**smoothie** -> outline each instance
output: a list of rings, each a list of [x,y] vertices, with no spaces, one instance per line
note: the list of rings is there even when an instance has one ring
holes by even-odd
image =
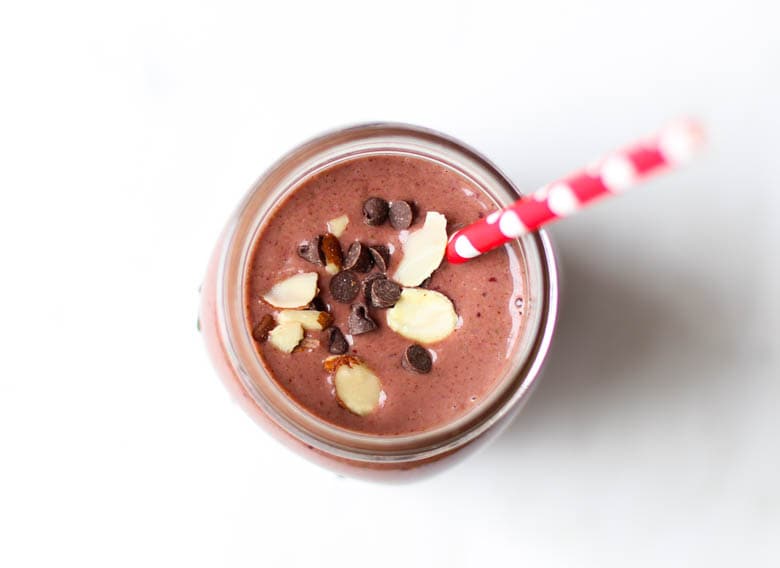
[[[359,433],[387,436],[412,434],[440,427],[469,413],[494,390],[506,370],[524,324],[522,310],[526,273],[521,259],[509,245],[462,265],[449,265],[438,253],[440,239],[460,226],[487,215],[497,207],[474,183],[437,163],[420,158],[389,154],[357,158],[329,166],[304,180],[279,203],[256,234],[245,281],[246,321],[262,363],[275,382],[303,409],[330,424]]]

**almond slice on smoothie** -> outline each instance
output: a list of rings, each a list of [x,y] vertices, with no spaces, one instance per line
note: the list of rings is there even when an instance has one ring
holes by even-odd
[[[365,416],[372,413],[379,407],[382,396],[382,386],[381,382],[374,372],[360,359],[354,356],[346,355],[327,358],[323,367],[334,375],[334,384],[338,402],[348,410],[359,416]]]
[[[405,338],[425,344],[435,343],[448,337],[457,327],[458,317],[453,304],[447,296],[436,291],[417,288],[405,288],[396,304],[388,310],[386,315],[388,326],[394,331]]]
[[[334,319],[328,312],[313,310],[282,310],[277,317],[278,323],[298,322],[306,331],[320,331],[328,328]]]
[[[447,235],[446,231],[447,219],[443,214],[430,210],[426,215],[425,221],[422,228],[409,234],[403,245],[403,256],[393,276],[393,280],[406,287],[417,287],[438,268],[443,258],[447,244]]]
[[[285,353],[291,353],[301,342],[304,337],[304,333],[302,325],[297,322],[289,322],[279,324],[268,333],[268,342],[279,350]]]
[[[263,297],[266,302],[276,308],[302,308],[308,306],[318,292],[317,284],[318,274],[315,272],[308,272],[294,275],[286,279],[276,283]]]

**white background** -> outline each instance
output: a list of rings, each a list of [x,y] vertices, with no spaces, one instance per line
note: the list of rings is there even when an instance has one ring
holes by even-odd
[[[780,193],[780,38],[775,2],[577,1],[433,3],[418,2],[276,2],[8,2],[0,7],[0,459],[0,566],[25,566],[693,566],[776,565],[780,562]],[[248,186],[279,154],[324,129],[355,121],[387,119],[423,124],[455,135],[489,155],[525,190],[557,177],[683,113],[702,117],[711,133],[708,151],[688,167],[552,228],[566,282],[560,327],[542,383],[519,420],[490,449],[438,478],[407,486],[380,486],[337,477],[278,447],[233,404],[212,371],[195,328],[199,284],[218,231]]]

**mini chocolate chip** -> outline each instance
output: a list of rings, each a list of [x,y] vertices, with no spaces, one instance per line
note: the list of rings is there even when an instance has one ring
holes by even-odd
[[[344,268],[353,270],[364,273],[370,271],[373,265],[373,258],[368,248],[356,241],[351,244],[346,255],[344,263]]]
[[[365,300],[369,305],[371,302],[371,290],[374,283],[380,280],[386,279],[386,275],[379,273],[372,273],[363,280],[363,289]]]
[[[411,226],[414,216],[412,207],[407,201],[393,201],[390,206],[388,215],[391,225],[398,230],[403,230],[407,229]]]
[[[310,240],[300,243],[297,248],[297,252],[298,256],[311,263],[318,265],[324,264],[325,257],[321,249],[321,236],[317,236]]]
[[[358,335],[372,331],[376,329],[377,325],[368,314],[368,308],[363,304],[352,304],[350,315],[348,317],[348,328],[351,335]]]
[[[336,327],[332,327],[327,330],[328,336],[328,350],[330,354],[340,355],[346,353],[348,350],[349,346],[347,341],[340,329]]]
[[[363,220],[367,225],[376,226],[383,224],[387,220],[389,206],[386,200],[376,197],[371,197],[363,203]]]
[[[259,342],[264,342],[267,338],[270,331],[274,328],[276,324],[273,317],[269,314],[265,314],[254,328],[252,331],[252,335],[255,340]]]
[[[371,300],[371,305],[378,308],[389,308],[395,305],[401,297],[401,287],[396,283],[390,280],[384,279],[378,279],[373,282],[370,290]]]
[[[390,253],[388,247],[383,245],[375,245],[367,247],[373,259],[375,266],[383,273],[387,271],[390,259]]]
[[[350,303],[358,294],[361,287],[360,282],[354,272],[346,270],[339,273],[332,277],[329,284],[331,294],[336,301],[342,303]]]
[[[417,344],[412,344],[406,349],[402,358],[402,365],[406,370],[422,374],[425,374],[430,372],[432,368],[432,359],[430,353],[424,348]]]
[[[309,309],[310,309],[322,312],[329,312],[330,310],[328,305],[317,295],[309,304]]]

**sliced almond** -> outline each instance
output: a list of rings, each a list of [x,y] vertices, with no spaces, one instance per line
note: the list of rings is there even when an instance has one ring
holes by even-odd
[[[441,293],[431,290],[416,288],[407,288],[402,291],[401,296],[395,306],[389,309],[386,314],[388,326],[397,333],[408,339],[427,344],[438,342],[450,335],[456,328],[458,321],[458,316],[450,299]]]
[[[285,353],[291,353],[298,345],[303,340],[304,334],[303,328],[301,324],[297,322],[288,322],[280,324],[270,331],[268,337],[268,342],[276,348]]]
[[[418,286],[437,269],[443,258],[447,243],[446,218],[443,214],[433,211],[429,211],[426,216],[425,222],[422,228],[409,234],[403,245],[403,255],[396,271],[393,276],[393,280],[408,288]]]
[[[328,232],[332,234],[336,237],[340,237],[344,232],[349,222],[349,219],[347,215],[343,215],[341,216],[327,221],[327,226]]]
[[[277,308],[301,308],[307,306],[318,293],[317,280],[318,276],[316,272],[309,272],[294,275],[286,279],[276,283],[267,294],[263,296],[264,301]]]
[[[325,258],[325,269],[329,274],[334,275],[340,271],[343,265],[343,254],[340,243],[335,235],[331,233],[326,233],[321,240],[321,249]]]
[[[325,363],[325,368],[334,374],[334,385],[338,402],[348,410],[356,415],[365,416],[375,411],[379,407],[382,394],[382,386],[379,379],[368,366],[358,358],[353,356],[341,356],[328,358]]]
[[[277,319],[279,323],[296,322],[300,323],[305,330],[312,331],[320,331],[328,327],[332,323],[333,318],[329,313],[315,310],[282,310],[278,315]]]

